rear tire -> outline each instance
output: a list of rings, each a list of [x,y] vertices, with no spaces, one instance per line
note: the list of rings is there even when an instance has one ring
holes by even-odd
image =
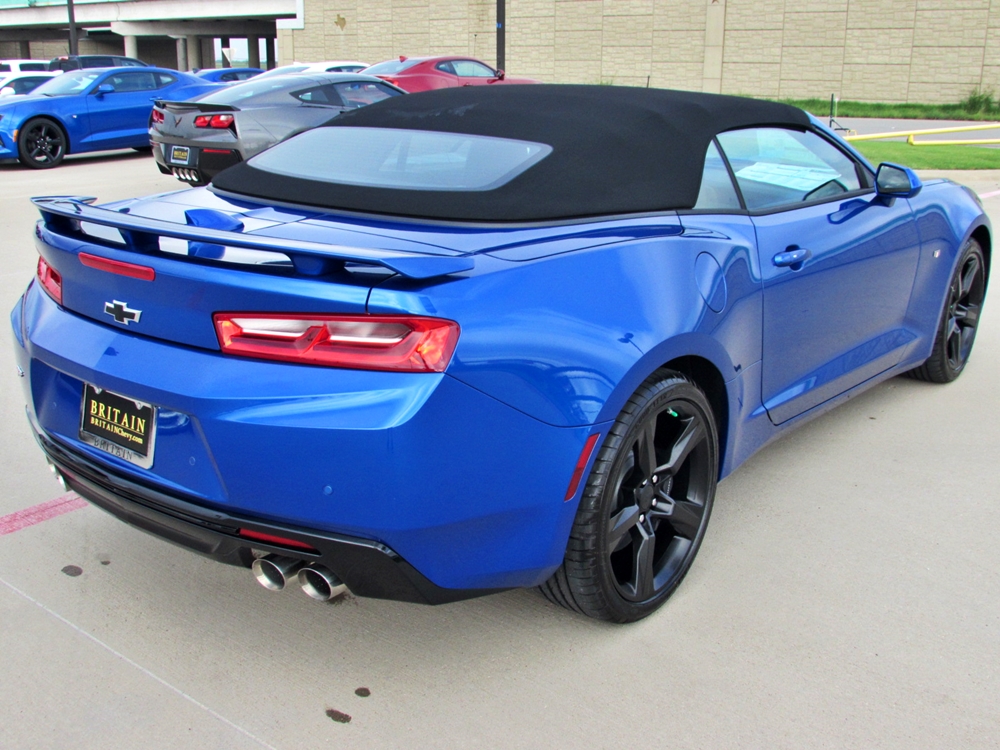
[[[593,618],[620,623],[636,621],[654,612],[669,598],[691,567],[707,527],[715,494],[719,463],[718,434],[711,407],[703,392],[680,373],[662,368],[647,379],[628,401],[604,441],[583,491],[562,566],[539,589],[551,602]]]
[[[985,258],[981,247],[976,240],[970,239],[962,252],[951,280],[944,309],[941,316],[931,356],[920,366],[906,373],[910,378],[935,383],[948,383],[954,381],[964,370],[972,350],[985,294],[986,278]]]

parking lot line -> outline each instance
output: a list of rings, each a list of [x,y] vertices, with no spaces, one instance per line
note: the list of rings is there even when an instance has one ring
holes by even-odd
[[[21,529],[43,522],[72,511],[86,507],[88,503],[75,494],[71,492],[52,500],[0,517],[0,536],[12,533]]]
[[[1000,190],[996,190],[988,193],[980,194],[979,197],[981,199],[987,199],[995,197],[1000,196]]]
[[[123,654],[117,651],[105,642],[83,629],[0,577],[0,584],[6,586],[10,591],[36,606],[123,661],[209,714],[221,722],[252,740],[261,746],[270,750],[278,750],[273,746],[257,737],[183,691]]]

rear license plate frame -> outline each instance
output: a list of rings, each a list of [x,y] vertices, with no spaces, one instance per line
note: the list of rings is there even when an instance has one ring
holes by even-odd
[[[79,437],[83,442],[127,462],[145,469],[151,468],[155,455],[157,408],[151,404],[85,383],[81,403],[81,413]]]
[[[171,165],[186,166],[194,166],[192,159],[195,151],[190,147],[186,146],[172,145],[169,149],[168,161]]]

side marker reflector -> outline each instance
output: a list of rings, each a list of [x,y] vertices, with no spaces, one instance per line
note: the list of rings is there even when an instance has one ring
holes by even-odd
[[[582,450],[571,478],[564,501],[569,501],[575,496],[583,475],[585,469],[589,462],[598,441],[599,434],[593,434],[587,440]]]

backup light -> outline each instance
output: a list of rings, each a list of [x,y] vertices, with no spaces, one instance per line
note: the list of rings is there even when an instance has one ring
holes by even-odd
[[[39,257],[37,268],[37,276],[42,286],[52,299],[61,305],[62,303],[62,280],[61,275],[46,262],[44,258]]]
[[[194,123],[196,128],[208,128],[225,129],[230,127],[234,121],[234,116],[230,114],[218,114],[216,115],[200,115],[196,117]]]
[[[447,368],[459,338],[460,328],[456,322],[437,318],[409,316],[279,314],[259,313],[216,313],[213,317],[221,349],[226,354],[297,363],[365,370],[421,372],[442,372]]]

